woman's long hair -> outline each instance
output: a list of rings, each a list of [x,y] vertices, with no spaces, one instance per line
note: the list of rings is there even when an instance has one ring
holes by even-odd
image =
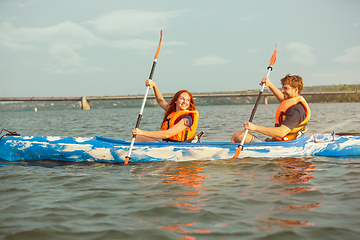
[[[191,111],[196,110],[196,109],[192,94],[186,90],[180,90],[175,94],[169,104],[169,106],[165,112],[163,122],[166,120],[169,114],[176,111],[176,102],[180,95],[185,92],[186,93],[190,96],[189,106],[187,110]]]

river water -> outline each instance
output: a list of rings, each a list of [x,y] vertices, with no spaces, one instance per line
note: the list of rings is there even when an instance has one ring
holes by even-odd
[[[342,158],[311,157],[307,158],[247,158],[232,160],[173,162],[169,161],[126,165],[95,163],[77,163],[53,161],[26,161],[14,162],[0,161],[0,239],[173,239],[184,240],[207,239],[358,239],[360,232],[360,158]],[[99,135],[121,139],[129,139],[139,112],[139,108],[121,108],[84,111],[66,111],[2,112],[0,116],[0,127],[26,135],[69,136],[90,136]],[[234,106],[199,106],[200,120],[198,129],[206,132],[201,141],[229,141],[233,132],[241,128],[243,122],[248,121],[253,105],[248,105]],[[312,114],[308,134],[336,132],[360,132],[360,103],[310,104]],[[163,112],[161,108],[145,108],[140,128],[146,130],[159,130]],[[253,123],[272,127],[277,105],[259,105]]]

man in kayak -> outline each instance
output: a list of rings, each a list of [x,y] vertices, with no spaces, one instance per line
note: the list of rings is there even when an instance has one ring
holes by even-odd
[[[165,111],[164,117],[161,129],[160,131],[146,131],[135,128],[132,133],[136,135],[135,142],[156,142],[160,141],[167,142],[187,142],[191,141],[195,137],[198,121],[199,115],[197,110],[191,93],[186,90],[181,90],[177,92],[169,103],[165,101],[155,82],[148,78],[145,83],[146,86],[153,88],[157,102]],[[131,139],[127,140],[130,141]]]
[[[279,102],[281,102],[276,112],[275,123],[275,127],[269,127],[259,126],[249,122],[244,123],[244,129],[255,131],[263,134],[269,136],[265,141],[283,141],[294,140],[303,134],[306,130],[306,126],[310,118],[311,114],[310,108],[304,98],[300,94],[303,88],[303,81],[300,76],[287,74],[284,78],[281,79],[282,89],[281,91],[275,87],[268,77],[264,77],[259,85],[265,84],[265,88],[269,87]],[[233,134],[231,142],[236,143],[241,142],[245,131],[243,130],[239,130]],[[263,142],[259,139],[250,133],[246,135],[245,142]]]

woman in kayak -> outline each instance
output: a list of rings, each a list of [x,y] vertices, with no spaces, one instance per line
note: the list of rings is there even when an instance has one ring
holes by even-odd
[[[160,131],[146,131],[136,128],[132,131],[133,135],[136,135],[135,142],[156,142],[160,141],[167,142],[189,142],[195,137],[198,121],[199,114],[195,106],[193,98],[190,92],[186,90],[181,90],[177,92],[169,103],[165,101],[155,82],[150,79],[145,81],[145,85],[150,87],[150,89],[153,88],[157,102],[165,111],[162,127]],[[127,140],[131,142],[131,139]]]

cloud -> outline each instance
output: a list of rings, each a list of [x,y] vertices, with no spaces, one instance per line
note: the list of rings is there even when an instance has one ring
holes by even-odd
[[[96,30],[100,31],[102,33],[116,35],[135,35],[148,32],[157,32],[166,27],[168,23],[168,19],[178,16],[181,12],[161,12],[138,10],[117,10],[103,15],[92,20],[86,21],[87,24],[94,26]]]
[[[286,43],[286,49],[293,53],[291,59],[293,63],[297,63],[306,66],[312,66],[316,64],[316,57],[311,51],[312,49],[313,48],[308,45],[303,43],[296,42]]]
[[[238,20],[246,22],[247,21],[249,21],[259,16],[259,14],[254,14],[256,15],[251,15],[240,17],[238,17]]]
[[[57,65],[49,65],[41,69],[43,70],[50,73],[55,74],[67,75],[83,73],[96,72],[103,72],[107,70],[104,68],[93,66],[90,67],[86,66],[75,67],[71,66],[67,67],[60,67]]]
[[[23,8],[27,6],[26,4],[17,2],[18,3],[15,3],[16,6],[20,8]]]
[[[8,49],[15,51],[33,50],[40,51],[45,51],[52,57],[58,61],[57,65],[53,64],[45,69],[50,72],[60,74],[66,73],[67,69],[69,73],[89,71],[104,71],[104,68],[90,67],[86,67],[86,61],[79,54],[79,49],[90,48],[96,46],[101,46],[109,48],[145,50],[150,49],[155,49],[158,44],[158,39],[154,40],[130,39],[110,40],[96,36],[90,31],[81,25],[68,21],[55,25],[42,28],[26,28],[22,27],[18,28],[14,27],[11,22],[4,22],[0,23],[0,45]],[[183,45],[186,43],[173,41],[164,43],[167,45]],[[56,66],[59,68],[57,71]]]
[[[130,39],[132,40],[127,40],[109,41],[107,44],[109,47],[123,49],[128,49],[130,48],[140,50],[155,49],[158,45],[158,40],[156,41],[152,40]],[[169,42],[163,42],[162,45],[165,46],[177,46],[186,45],[186,43],[184,42],[175,41],[171,41]]]
[[[110,45],[108,40],[97,37],[88,30],[81,26],[69,21],[67,21],[53,26],[42,28],[15,28],[10,22],[4,22],[0,24],[0,44],[6,48],[17,51],[26,50],[35,50],[48,52],[52,57],[58,61],[58,65],[50,65],[52,66],[43,68],[55,73],[65,73],[68,71],[72,73],[81,72],[91,69],[91,71],[99,70],[104,70],[94,67],[89,68],[85,66],[85,61],[76,51],[83,48],[96,45]]]
[[[349,48],[345,49],[344,54],[333,59],[334,62],[346,65],[359,65],[360,61],[360,45],[359,45]]]
[[[245,21],[249,21],[251,17],[252,16],[247,16],[245,17],[239,17],[238,20]]]
[[[56,25],[44,28],[15,28],[12,24],[8,22],[4,22],[0,24],[0,45],[2,45],[13,50],[32,49],[36,48],[37,44],[42,43],[53,43],[60,42],[75,46],[76,47],[83,47],[88,45],[101,44],[105,43],[103,39],[97,37],[89,31],[81,26],[77,24],[68,21]]]
[[[74,51],[74,48],[66,44],[58,43],[56,43],[51,47],[49,51],[51,55],[55,58],[59,60],[61,66],[80,66],[84,65],[83,59]]]
[[[225,64],[229,62],[229,60],[225,59],[212,55],[208,56],[206,56],[201,58],[195,59],[193,62],[193,66],[198,66],[215,65],[220,65]]]
[[[9,22],[2,22],[0,25],[0,45],[4,46],[6,48],[13,50],[31,50],[35,49],[35,47],[31,45],[21,43],[22,38],[21,34],[19,34],[17,30],[13,28],[12,24]]]

